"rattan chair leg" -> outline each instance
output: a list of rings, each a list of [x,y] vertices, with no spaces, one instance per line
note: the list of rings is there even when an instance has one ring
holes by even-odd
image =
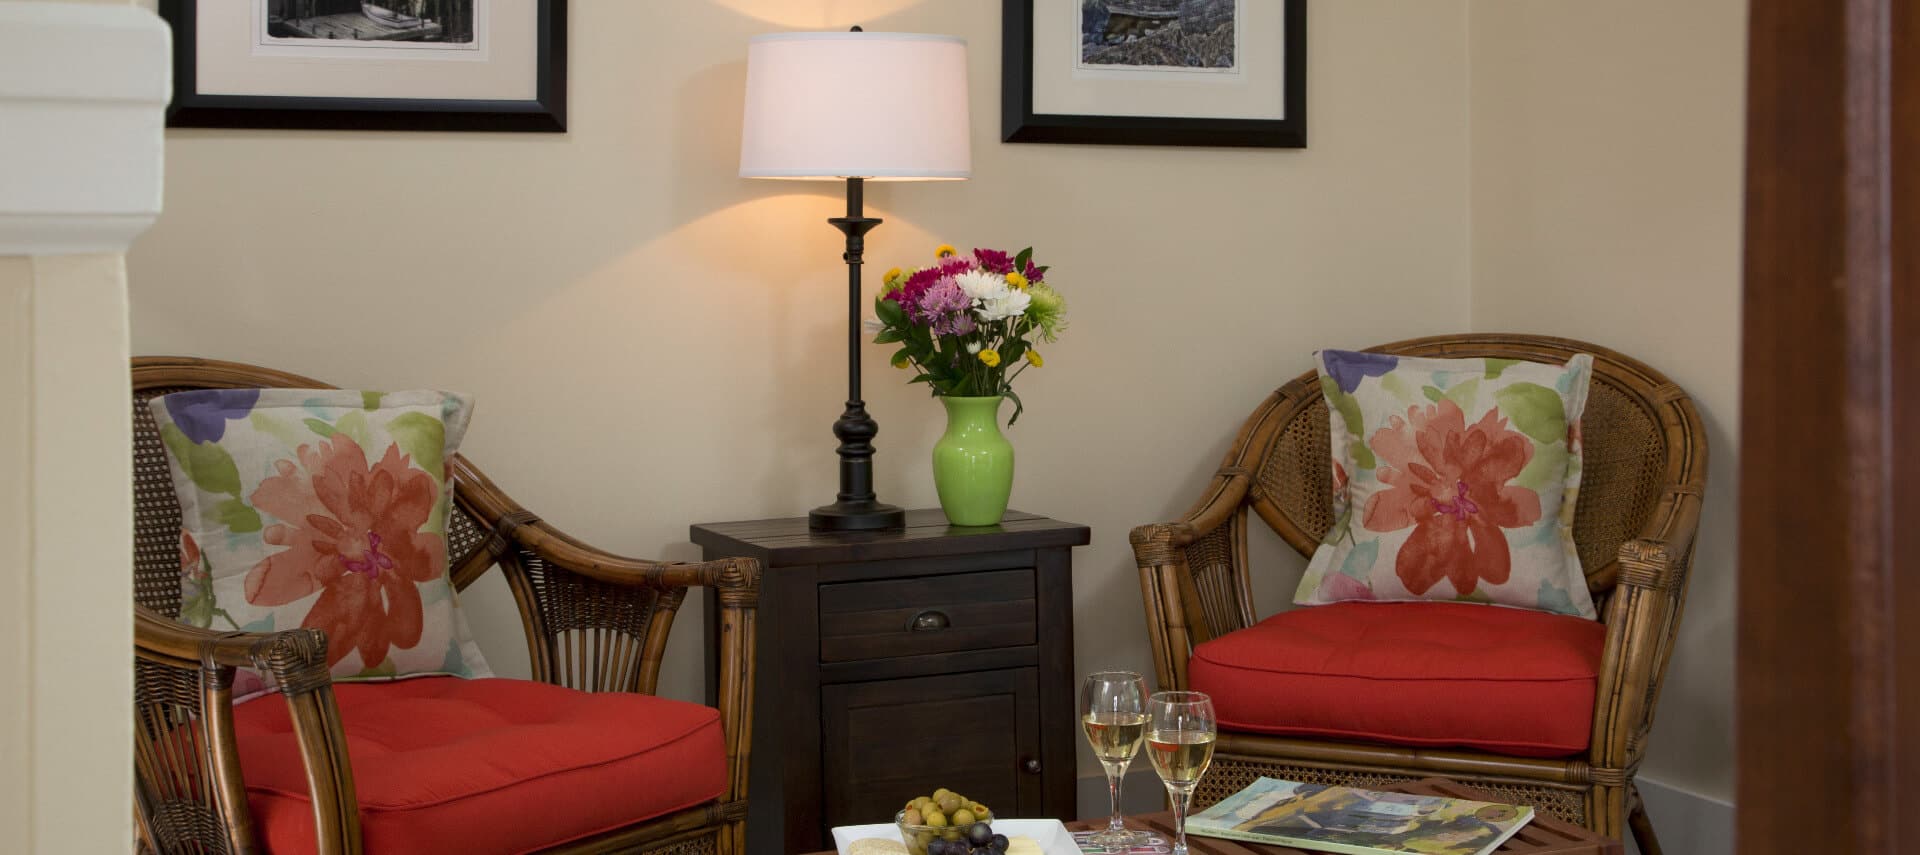
[[[1631,808],[1627,819],[1627,823],[1640,855],[1662,855],[1662,850],[1645,805],[1636,787],[1631,794]]]

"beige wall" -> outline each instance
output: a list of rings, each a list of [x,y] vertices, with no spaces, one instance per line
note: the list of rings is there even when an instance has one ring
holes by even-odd
[[[923,261],[934,245],[1035,246],[1071,302],[1073,329],[1021,383],[1028,413],[1011,433],[1020,455],[1014,506],[1092,524],[1096,539],[1076,563],[1078,669],[1150,669],[1127,528],[1174,515],[1190,501],[1248,411],[1323,345],[1354,346],[1468,326],[1465,3],[1347,0],[1316,6],[1311,57],[1312,144],[1306,152],[999,144],[999,3],[988,0],[744,0],[677,2],[671,31],[659,28],[659,4],[593,0],[572,4],[572,121],[569,135],[170,132],[167,215],[132,251],[135,353],[183,353],[260,362],[352,386],[449,386],[479,397],[466,450],[519,499],[558,525],[604,546],[645,556],[687,557],[686,526],[692,522],[797,514],[832,497],[836,474],[829,427],[842,401],[844,313],[840,236],[822,220],[837,213],[839,186],[745,181],[735,176],[746,39],[764,31],[848,26],[961,34],[970,41],[976,179],[966,183],[872,187],[868,204],[888,221],[868,242],[878,267]],[[866,354],[882,497],[915,506],[935,504],[926,458],[944,417],[871,347]],[[468,596],[484,651],[501,672],[524,674],[526,657],[508,593],[494,574]],[[677,632],[662,686],[677,697],[697,697],[698,633]],[[1297,581],[1297,559],[1263,567],[1260,592],[1272,611]]]
[[[1732,705],[1740,296],[1741,161],[1743,132],[1745,13],[1744,0],[1587,2],[1583,0],[1475,0],[1472,5],[1473,325],[1478,331],[1525,330],[1592,340],[1640,357],[1666,373],[1695,397],[1708,429],[1711,448],[1708,492],[1689,602],[1644,770],[1645,775],[1723,800],[1733,797]]]

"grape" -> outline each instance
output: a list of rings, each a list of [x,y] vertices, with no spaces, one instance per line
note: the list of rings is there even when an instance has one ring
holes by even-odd
[[[991,848],[997,852],[1002,853],[1006,852],[1010,844],[1009,838],[1002,834],[994,834],[991,839],[989,844]]]
[[[986,847],[991,841],[993,837],[993,832],[989,824],[985,822],[975,822],[968,828],[967,837],[968,841],[978,848]]]

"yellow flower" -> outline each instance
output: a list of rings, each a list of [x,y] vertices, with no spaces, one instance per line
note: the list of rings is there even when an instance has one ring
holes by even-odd
[[[979,352],[978,357],[983,363],[989,367],[994,367],[999,365],[1001,361],[1000,354],[995,349],[986,349]]]
[[[1035,350],[1029,349],[1025,354],[1026,361],[1036,368],[1040,368],[1044,366],[1044,361],[1040,354]]]
[[[1011,287],[1024,290],[1028,287],[1029,283],[1026,277],[1018,272],[1011,272],[1006,275],[1006,280]]]
[[[899,369],[908,369],[910,362],[909,357],[903,354],[894,358],[890,363],[895,367]]]
[[[883,283],[887,285],[891,285],[903,275],[902,269],[896,266],[887,271],[883,278]]]
[[[942,244],[936,248],[936,258],[944,258],[950,256],[957,255],[957,251],[954,246],[947,244]]]

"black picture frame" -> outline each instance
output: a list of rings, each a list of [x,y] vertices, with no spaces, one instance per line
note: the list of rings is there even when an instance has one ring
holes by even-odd
[[[1033,14],[1036,0],[1003,0],[1002,57],[1002,140],[1008,142],[1134,145],[1304,148],[1306,144],[1306,0],[1284,0],[1284,100],[1283,119],[1197,118],[1038,114],[1033,111]]]
[[[196,22],[197,0],[158,0],[159,12],[173,29],[173,97],[167,112],[167,127],[332,130],[465,131],[563,133],[566,129],[567,89],[567,0],[537,0],[536,98],[529,100],[404,99],[309,97],[205,94],[197,91]],[[224,6],[236,0],[211,0]]]

